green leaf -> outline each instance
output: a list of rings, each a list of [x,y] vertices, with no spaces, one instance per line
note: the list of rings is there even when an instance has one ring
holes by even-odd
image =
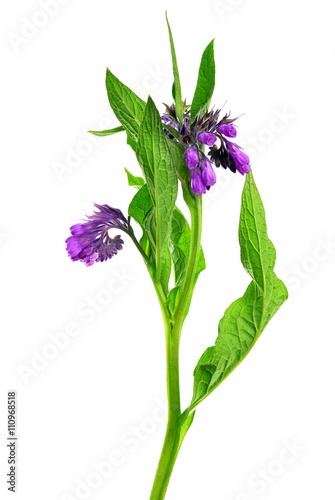
[[[150,244],[148,235],[144,224],[144,220],[149,211],[151,210],[153,205],[151,197],[148,190],[148,185],[144,184],[135,195],[132,200],[129,206],[128,211],[128,215],[138,222],[144,232],[140,240],[141,247],[148,256],[150,255]]]
[[[175,102],[176,98],[176,95],[175,82],[173,82],[172,89],[172,96]]]
[[[168,139],[167,141],[171,156],[173,160],[175,169],[177,175],[183,186],[187,189],[188,184],[190,175],[190,171],[187,167],[185,161],[184,155],[185,151],[184,147],[175,141]],[[164,126],[165,128],[165,123]]]
[[[152,200],[153,206],[152,212],[147,214],[145,226],[155,240],[156,272],[156,279],[159,283],[161,279],[163,256],[166,260],[166,253],[165,249],[168,245],[171,232],[171,225],[172,215],[177,195],[178,183],[173,161],[162,126],[160,115],[155,105],[150,97],[145,109],[143,120],[139,129],[137,149],[137,157],[144,173],[150,195]]]
[[[128,215],[135,220],[143,227],[143,221],[146,215],[152,207],[153,205],[151,197],[149,193],[148,187],[145,183],[135,195],[132,200],[129,206],[128,211]]]
[[[173,213],[172,226],[171,240],[173,244],[173,248],[172,257],[174,265],[174,269],[175,287],[169,292],[168,299],[169,308],[172,315],[173,315],[178,305],[190,251],[191,234],[191,230],[187,221],[178,208],[176,207]],[[204,255],[202,248],[201,248],[195,276],[192,287],[192,294],[199,275],[206,267]],[[184,319],[185,319],[188,313],[192,296],[191,294],[185,310]]]
[[[193,422],[195,416],[195,412],[194,410],[191,414],[187,415],[187,416],[184,422],[181,426],[179,440],[178,449],[178,453],[186,434],[191,426]],[[180,416],[183,417],[183,414]]]
[[[168,303],[169,309],[171,313],[171,316],[173,316],[175,312],[179,302],[181,289],[181,286],[178,286],[171,289],[168,295]]]
[[[150,244],[148,236],[144,233],[140,239],[140,244],[145,253],[149,258],[150,255]]]
[[[194,117],[198,114],[201,109],[205,107],[208,107],[214,90],[215,84],[215,71],[214,48],[214,40],[212,40],[203,53],[200,65],[198,76],[197,84],[191,107],[191,116]]]
[[[143,117],[145,106],[145,102],[119,80],[107,69],[106,78],[106,87],[110,104],[117,118],[131,137],[136,141],[137,139],[139,128]]]
[[[160,272],[159,275],[159,280],[165,293],[169,292],[168,291],[168,287],[170,278],[172,263],[171,262],[171,256],[169,246],[165,245],[157,250],[157,232],[156,215],[154,205],[147,213],[143,220],[143,224],[144,232],[148,240],[152,258],[150,263],[153,267],[157,271],[157,265],[159,265]],[[154,279],[157,280],[157,272],[155,272],[156,276],[152,275]],[[156,257],[158,253],[159,257],[159,262]]]
[[[162,284],[162,287],[166,294],[168,294],[170,277],[171,273],[172,264],[171,259],[171,255],[170,250],[168,245],[165,245],[161,253],[161,263],[160,280]]]
[[[151,246],[154,252],[156,253],[156,229],[155,210],[153,205],[150,210],[147,213],[143,220],[143,227],[145,232],[148,237]]]
[[[135,153],[136,153],[137,143],[129,134],[128,132],[127,134],[127,144],[132,148]]]
[[[173,243],[173,250],[172,257],[174,265],[174,273],[175,285],[178,287],[183,282],[187,264],[187,257],[182,249],[178,244],[179,240],[183,238],[183,234],[186,228],[186,220],[179,210],[175,209],[173,213],[171,239]]]
[[[106,136],[113,135],[119,132],[125,131],[125,128],[122,126],[120,126],[112,129],[101,131],[93,131],[89,130],[88,133],[90,133],[94,135],[102,137]]]
[[[127,175],[128,181],[128,185],[134,187],[138,188],[138,189],[144,185],[145,183],[144,179],[141,177],[137,177],[133,176],[125,167],[125,171]]]
[[[246,177],[242,198],[242,203],[239,228],[239,239],[241,250],[241,260],[244,267],[251,277],[252,281],[243,296],[232,304],[226,311],[219,324],[219,333],[215,345],[207,349],[200,359],[194,373],[194,392],[191,406],[191,410],[207,396],[237,367],[250,351],[270,320],[288,296],[285,285],[277,277],[273,271],[276,257],[275,249],[267,234],[264,208],[251,172]]]
[[[167,130],[179,141],[180,139],[180,135],[178,131],[176,130],[171,126],[165,123],[164,122],[163,128]]]
[[[171,239],[173,243],[173,258],[175,274],[175,282],[176,286],[180,286],[183,282],[190,250],[191,234],[191,230],[187,221],[181,212],[176,207],[173,213]],[[201,247],[200,255],[196,271],[195,283],[200,273],[200,272],[204,270],[206,266],[202,248]]]
[[[176,113],[181,123],[183,123],[183,106],[182,97],[181,86],[178,67],[177,62],[176,53],[172,33],[166,12],[166,18],[169,34],[170,43],[172,59],[173,69],[174,80],[172,92],[175,100],[176,109]]]

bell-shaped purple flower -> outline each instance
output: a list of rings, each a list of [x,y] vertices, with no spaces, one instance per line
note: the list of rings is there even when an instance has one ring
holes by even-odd
[[[213,146],[215,143],[217,139],[217,138],[215,135],[215,134],[208,132],[203,132],[198,135],[198,140],[204,144],[208,146]]]
[[[116,255],[118,251],[122,249],[123,241],[120,235],[111,238],[108,233],[109,230],[116,228],[123,231],[128,232],[128,224],[126,219],[120,210],[112,208],[107,205],[102,205],[94,204],[97,209],[91,216],[87,216],[87,220],[82,223],[75,224],[70,229],[71,235],[66,241],[68,254],[73,261],[82,261],[88,266],[92,265],[96,262],[106,261]]]
[[[235,163],[237,171],[243,175],[249,172],[250,170],[250,160],[247,154],[242,151],[238,146],[229,143],[228,148],[229,152]]]
[[[213,186],[216,182],[216,174],[214,170],[210,161],[206,159],[206,160],[202,161],[201,164],[201,175],[203,183],[208,187]]]
[[[218,126],[217,131],[221,134],[227,137],[231,138],[235,138],[237,134],[237,131],[233,124],[222,124]]]
[[[196,170],[192,170],[191,173],[191,184],[193,191],[196,195],[201,195],[206,193],[206,186],[203,181],[200,173]]]
[[[186,152],[185,157],[185,161],[187,166],[190,170],[194,169],[198,166],[199,160],[198,154],[195,148],[191,147]]]

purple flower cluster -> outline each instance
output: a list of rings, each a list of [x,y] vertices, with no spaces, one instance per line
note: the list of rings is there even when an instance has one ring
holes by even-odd
[[[128,233],[128,227],[127,220],[119,209],[114,209],[107,205],[101,205],[95,204],[96,210],[91,216],[87,216],[87,220],[82,223],[75,224],[70,229],[71,235],[66,241],[67,246],[66,249],[72,261],[82,261],[88,266],[92,265],[96,262],[106,261],[116,255],[119,250],[121,250],[124,243],[119,234],[113,238],[109,237],[108,230],[116,228]]]
[[[185,149],[185,161],[188,168],[191,171],[190,176],[191,185],[194,193],[198,195],[205,194],[207,190],[216,183],[216,175],[212,165],[218,167],[229,168],[234,174],[237,170],[242,176],[250,171],[250,162],[249,158],[241,149],[238,145],[229,140],[236,137],[237,131],[233,123],[237,119],[230,119],[228,113],[221,119],[219,119],[220,110],[207,111],[202,116],[198,115],[191,124],[188,110],[184,116],[184,121],[182,125],[179,123],[173,106],[166,106],[166,112],[162,117],[162,121],[178,132],[178,140],[169,130],[165,129],[165,132],[170,139],[177,140]],[[209,151],[207,156],[204,151],[204,146],[209,146]],[[220,141],[219,147],[215,144]]]

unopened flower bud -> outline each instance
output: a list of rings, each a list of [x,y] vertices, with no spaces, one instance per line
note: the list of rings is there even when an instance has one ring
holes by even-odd
[[[201,195],[206,193],[206,186],[203,182],[200,174],[196,170],[192,170],[191,175],[191,183],[193,191],[196,195]]]
[[[217,129],[217,131],[221,134],[227,136],[225,137],[235,138],[237,134],[237,131],[233,124],[221,124]]]
[[[229,149],[230,154],[232,157],[236,165],[236,170],[243,175],[249,172],[250,170],[250,160],[247,154],[242,151],[239,147],[235,146],[230,146]]]
[[[188,168],[192,170],[198,166],[199,160],[197,152],[195,148],[190,148],[186,151],[185,160],[186,164]]]
[[[206,132],[202,132],[204,133],[200,133],[198,137],[198,140],[208,146],[213,146],[215,143],[217,139],[217,137],[212,133]]]
[[[210,161],[209,160],[205,160],[201,162],[201,175],[203,183],[207,186],[213,186],[216,182],[216,174],[214,170]]]

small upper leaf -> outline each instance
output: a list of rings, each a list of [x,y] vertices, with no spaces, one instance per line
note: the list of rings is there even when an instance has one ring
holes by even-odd
[[[89,130],[88,132],[94,135],[101,137],[112,135],[113,135],[119,132],[125,131],[125,128],[122,126],[120,126],[115,128],[102,131],[95,131]]]
[[[183,120],[183,106],[182,97],[181,86],[178,67],[177,62],[176,53],[171,29],[166,12],[166,18],[169,34],[170,43],[172,59],[173,69],[174,81],[172,89],[172,93],[175,100],[176,112],[177,116],[182,124]]]
[[[127,175],[128,181],[128,185],[134,187],[138,188],[142,187],[145,183],[144,179],[141,177],[137,177],[133,176],[125,167],[125,171]]]
[[[145,106],[145,102],[119,80],[107,69],[106,78],[106,87],[110,104],[117,118],[131,137],[136,141],[137,139],[139,128],[143,117]]]
[[[208,106],[212,97],[215,85],[215,71],[214,48],[214,41],[213,39],[206,48],[203,53],[200,65],[198,76],[197,84],[191,107],[191,116],[194,117],[198,114],[201,109]]]
[[[232,304],[226,311],[219,324],[219,333],[215,345],[207,349],[200,359],[194,373],[194,393],[190,409],[192,409],[215,389],[239,364],[249,352],[263,331],[268,322],[287,298],[287,291],[285,285],[278,279],[273,270],[276,256],[274,247],[267,234],[264,208],[251,172],[246,177],[242,198],[242,203],[239,230],[239,238],[241,250],[241,259],[244,267],[251,277],[252,281],[243,296]]]

